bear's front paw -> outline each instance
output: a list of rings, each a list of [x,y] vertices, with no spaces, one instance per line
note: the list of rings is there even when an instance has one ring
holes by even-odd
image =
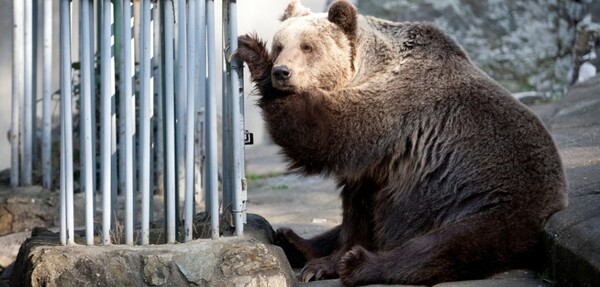
[[[373,260],[374,254],[370,252],[358,245],[356,245],[351,249],[341,258],[338,271],[341,280],[344,286],[355,286],[370,283],[371,279],[374,275],[369,271],[370,267],[369,265]]]
[[[264,77],[266,75],[270,75],[270,72],[272,64],[264,42],[258,38],[256,34],[249,35],[247,34],[238,37],[238,48],[231,56],[231,58],[239,59],[247,64],[254,80],[254,78]]]
[[[319,280],[336,278],[338,277],[336,260],[331,256],[328,256],[320,258],[311,260],[307,264],[302,270],[300,274],[300,278],[302,282],[308,282],[314,280]]]

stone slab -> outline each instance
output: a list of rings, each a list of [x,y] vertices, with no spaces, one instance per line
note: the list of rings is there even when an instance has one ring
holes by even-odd
[[[2,189],[0,192],[0,236],[13,233],[25,231],[29,231],[34,227],[50,227],[54,225],[58,218],[58,209],[59,207],[56,193],[45,190],[39,186],[32,186],[30,187],[21,187],[14,190],[10,189]]]
[[[554,214],[548,221],[545,227],[544,242],[544,250],[546,254],[545,266],[548,276],[560,286],[600,286],[600,101],[598,97],[600,89],[600,75],[589,80],[573,86],[561,102],[556,104],[555,113],[546,120],[557,143],[567,176],[569,203],[567,208]]]
[[[201,239],[179,244],[139,246],[116,245],[108,246],[60,246],[57,234],[38,228],[22,247],[11,278],[11,285],[16,286],[198,286],[216,287],[224,286],[292,286],[294,282],[292,272],[282,250],[278,247],[261,242],[251,237],[226,237],[216,240]]]

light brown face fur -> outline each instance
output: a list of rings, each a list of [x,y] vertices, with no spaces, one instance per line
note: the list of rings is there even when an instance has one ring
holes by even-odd
[[[293,15],[293,11],[297,10],[298,3],[291,2],[286,14],[281,18],[284,19],[274,37],[272,47],[273,69],[285,65],[289,70],[291,74],[288,79],[278,79],[272,74],[271,79],[273,86],[277,89],[291,91],[304,91],[317,88],[330,91],[338,89],[346,84],[351,78],[353,73],[352,64],[352,52],[349,39],[339,26],[329,21],[325,14]],[[302,8],[304,12],[306,8]]]

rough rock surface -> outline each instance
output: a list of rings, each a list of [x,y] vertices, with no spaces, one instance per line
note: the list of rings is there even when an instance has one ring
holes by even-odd
[[[460,42],[477,65],[513,92],[530,91],[540,91],[552,94],[561,94],[570,83],[573,76],[573,57],[572,52],[578,24],[588,21],[600,22],[600,1],[578,0],[556,1],[539,0],[527,1],[523,0],[509,1],[471,0],[356,0],[356,4],[361,13],[396,21],[433,21],[442,27]]]
[[[30,238],[22,246],[12,274],[11,285],[16,286],[232,286],[293,286],[292,272],[282,250],[278,247],[260,241],[252,237],[226,237],[216,240],[201,239],[179,244],[140,246],[114,245],[110,246],[60,246],[58,239],[58,235],[43,229],[36,229]]]
[[[0,191],[0,236],[18,232],[31,230],[32,227],[49,227],[53,226],[58,218],[58,210],[59,206],[56,194],[37,186],[24,187],[13,190],[8,189]]]
[[[550,116],[546,120],[558,144],[566,171],[568,182],[569,206],[551,217],[545,228],[545,236],[547,255],[547,270],[550,277],[557,281],[559,286],[600,286],[600,97],[600,74],[588,81],[574,85],[562,101],[547,112]]]

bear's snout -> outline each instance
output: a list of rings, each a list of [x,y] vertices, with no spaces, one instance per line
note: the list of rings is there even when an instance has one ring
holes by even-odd
[[[291,72],[287,66],[285,65],[281,65],[273,67],[272,72],[272,76],[277,80],[288,80],[291,76]]]

